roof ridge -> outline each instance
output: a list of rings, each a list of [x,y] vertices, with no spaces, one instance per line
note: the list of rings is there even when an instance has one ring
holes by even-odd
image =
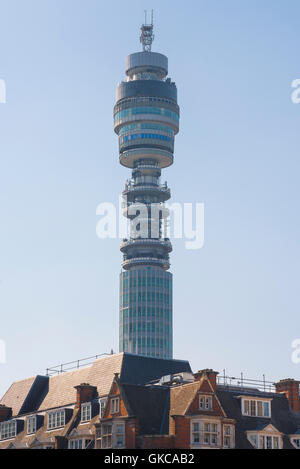
[[[165,361],[172,362],[176,362],[189,363],[189,361],[175,358],[170,359],[166,358],[159,357],[155,357],[143,355],[139,355],[132,353],[127,352],[123,352],[119,354],[122,354],[128,356],[132,356],[140,358],[144,358],[154,360]]]

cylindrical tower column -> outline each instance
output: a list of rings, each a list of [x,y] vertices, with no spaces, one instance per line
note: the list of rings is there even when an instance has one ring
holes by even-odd
[[[143,25],[141,41],[144,51],[128,55],[126,63],[126,81],[120,83],[117,88],[117,98],[114,110],[114,129],[119,139],[119,157],[121,165],[132,169],[132,175],[123,192],[123,214],[131,220],[130,238],[123,241],[121,248],[123,255],[122,271],[120,277],[120,352],[127,352],[136,354],[169,359],[173,356],[172,274],[168,271],[170,267],[169,254],[172,250],[171,242],[166,237],[165,228],[169,214],[164,202],[171,198],[169,186],[160,182],[161,170],[173,164],[174,140],[179,130],[179,108],[177,102],[177,87],[168,77],[168,58],[162,54],[151,52],[151,45],[153,38],[153,25]]]

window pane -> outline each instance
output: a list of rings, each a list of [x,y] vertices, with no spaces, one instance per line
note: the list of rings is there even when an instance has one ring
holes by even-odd
[[[269,417],[269,402],[265,402],[264,405],[264,415],[265,417]]]
[[[247,400],[245,400],[244,403],[244,414],[249,415],[250,413],[250,402]]]
[[[251,401],[251,416],[256,416],[256,401]]]
[[[260,401],[258,401],[257,404],[257,410],[258,414],[257,415],[261,417],[262,415],[263,417],[263,403]]]

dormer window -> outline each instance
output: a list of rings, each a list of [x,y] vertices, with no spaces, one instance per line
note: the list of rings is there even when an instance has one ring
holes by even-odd
[[[298,434],[296,435],[291,437],[291,442],[293,446],[297,449],[300,449],[300,434]]]
[[[254,434],[256,433],[251,433],[253,434],[249,434],[249,440],[254,448],[259,449],[275,449],[277,450],[281,448],[282,444],[281,437],[260,433]]]
[[[32,434],[36,432],[37,428],[37,420],[36,416],[32,416],[27,418],[27,434]]]
[[[17,423],[15,420],[11,420],[13,421],[4,422],[0,424],[0,439],[3,440],[10,439],[16,437],[17,429]]]
[[[202,410],[207,411],[211,411],[213,407],[212,402],[212,396],[205,396],[201,395],[200,397],[199,395],[199,409]]]
[[[87,422],[91,420],[92,414],[92,409],[91,402],[87,403],[83,403],[81,406],[81,422]]]
[[[270,400],[254,399],[242,399],[242,413],[244,416],[259,417],[270,418],[271,416],[271,404]]]
[[[90,439],[73,439],[69,441],[69,446],[68,444],[69,449],[78,450],[84,449],[88,449],[91,444],[92,440]]]
[[[59,428],[65,426],[65,409],[51,412],[48,413],[48,430]]]
[[[120,406],[120,402],[119,398],[112,398],[110,402],[110,408],[111,414],[115,414],[119,413]]]

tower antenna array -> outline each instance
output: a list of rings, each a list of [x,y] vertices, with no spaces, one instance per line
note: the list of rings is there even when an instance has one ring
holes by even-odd
[[[153,33],[153,26],[154,28],[153,21],[153,11],[152,9],[151,16],[151,24],[147,24],[147,12],[145,9],[145,23],[142,25],[141,30],[142,32],[140,38],[140,42],[142,43],[143,47],[143,51],[147,51],[150,52],[155,37]]]

